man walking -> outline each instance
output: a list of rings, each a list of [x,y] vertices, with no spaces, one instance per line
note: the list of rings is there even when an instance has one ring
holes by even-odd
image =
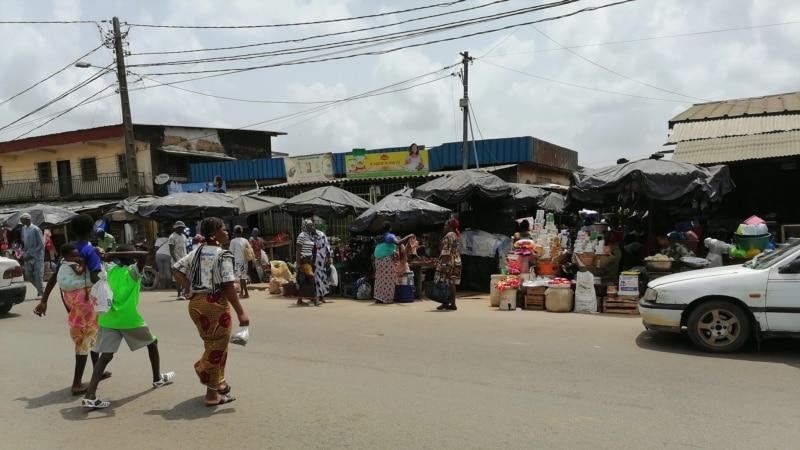
[[[182,259],[187,253],[186,238],[184,234],[186,227],[185,223],[182,221],[176,221],[173,226],[173,232],[170,236],[168,242],[169,250],[171,258],[171,268],[178,261]],[[180,285],[176,283],[178,300],[184,300],[183,294]]]
[[[31,223],[31,215],[27,213],[23,213],[20,217],[20,222],[24,225],[21,232],[24,248],[24,254],[23,258],[24,264],[24,274],[26,279],[33,284],[37,292],[36,300],[41,299],[43,292],[43,282],[44,260],[45,251],[43,233],[39,227]]]
[[[111,252],[116,251],[117,247],[116,241],[113,235],[109,233],[107,233],[104,229],[99,227],[96,231],[98,243],[97,247],[101,249],[105,252]]]

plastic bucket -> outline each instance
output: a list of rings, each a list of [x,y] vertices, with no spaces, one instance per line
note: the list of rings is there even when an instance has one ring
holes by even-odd
[[[395,302],[400,303],[412,303],[415,298],[415,287],[412,285],[396,285],[395,290]]]
[[[767,235],[756,236],[734,235],[734,240],[739,248],[740,248],[746,252],[752,249],[756,249],[760,251],[764,251],[767,247],[769,243],[771,238],[771,234],[765,234]]]

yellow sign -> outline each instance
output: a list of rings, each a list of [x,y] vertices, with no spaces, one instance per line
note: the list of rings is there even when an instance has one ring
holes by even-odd
[[[354,151],[352,155],[345,155],[346,173],[347,178],[362,178],[394,176],[424,175],[429,173],[428,150],[423,149],[413,154],[405,151],[381,153],[367,153]]]

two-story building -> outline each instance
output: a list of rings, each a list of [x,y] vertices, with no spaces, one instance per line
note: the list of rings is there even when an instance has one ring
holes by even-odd
[[[0,143],[0,212],[12,213],[22,205],[36,203],[63,205],[75,211],[87,211],[96,216],[102,204],[112,204],[129,196],[123,129],[123,125],[111,125],[33,137]],[[189,178],[190,163],[268,158],[272,156],[272,137],[287,134],[280,132],[194,127],[134,124],[135,150],[141,194],[167,195],[166,181],[186,182]]]

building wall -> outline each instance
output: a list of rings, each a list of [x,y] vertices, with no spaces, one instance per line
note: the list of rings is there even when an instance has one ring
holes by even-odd
[[[569,186],[571,173],[546,167],[531,165],[519,164],[517,171],[517,182],[525,184],[538,184],[551,183],[565,186]]]

